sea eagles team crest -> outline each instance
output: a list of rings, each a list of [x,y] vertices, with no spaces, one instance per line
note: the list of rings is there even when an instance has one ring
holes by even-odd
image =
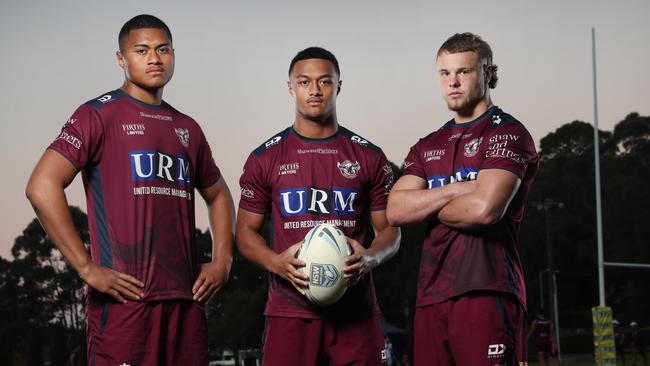
[[[482,141],[482,137],[480,138],[474,139],[467,143],[464,147],[464,156],[467,157],[472,157],[476,155],[478,151],[480,145]]]
[[[181,142],[184,147],[188,147],[189,145],[189,133],[188,129],[176,128],[175,127],[175,131]]]
[[[356,178],[358,173],[360,169],[360,165],[358,161],[354,163],[348,160],[346,160],[342,163],[337,162],[337,166],[344,177],[351,179]]]

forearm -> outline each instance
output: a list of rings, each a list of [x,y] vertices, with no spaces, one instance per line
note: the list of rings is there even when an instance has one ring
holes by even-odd
[[[365,253],[371,257],[371,264],[373,268],[377,267],[391,258],[396,254],[399,249],[401,236],[401,232],[399,228],[389,226],[376,233],[375,238]]]
[[[477,185],[475,190],[452,200],[438,213],[437,217],[440,222],[455,229],[466,230],[479,229],[493,225],[503,218],[511,201],[515,196],[521,182],[520,178],[508,171],[496,169],[486,169],[479,172],[477,180]]]
[[[387,211],[388,222],[393,226],[397,226],[410,223],[420,222],[431,216],[435,215],[446,205],[452,200],[467,192],[463,183],[455,183],[432,189],[413,189],[395,190],[391,191],[388,202]]]
[[[275,273],[275,269],[273,265],[272,259],[279,254],[269,247],[266,241],[258,232],[247,229],[243,230],[238,230],[236,239],[237,241],[237,247],[241,254],[247,259],[262,268],[270,272]]]
[[[232,262],[232,250],[234,234],[235,217],[233,203],[228,191],[219,195],[209,207],[209,213],[210,227],[213,235],[212,258],[212,262],[226,267],[229,272]]]
[[[31,179],[27,188],[26,194],[40,222],[50,239],[61,252],[74,269],[83,276],[83,272],[88,269],[88,265],[92,263],[90,256],[74,226],[63,187],[45,180],[37,179]]]
[[[504,212],[491,208],[480,195],[471,193],[452,200],[440,210],[437,216],[439,221],[445,225],[456,229],[467,230],[478,229],[488,227],[499,221],[502,217]]]

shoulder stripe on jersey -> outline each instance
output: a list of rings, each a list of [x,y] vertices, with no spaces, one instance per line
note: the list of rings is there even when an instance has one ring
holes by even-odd
[[[271,147],[277,145],[283,141],[287,136],[291,128],[290,127],[278,133],[264,143],[257,147],[253,152],[253,154],[259,157],[260,155]]]
[[[342,135],[348,138],[354,143],[363,147],[367,147],[373,150],[380,151],[380,147],[370,142],[366,139],[342,126],[339,126],[339,130]]]
[[[520,124],[522,123],[511,115],[502,111],[502,110],[498,109],[491,118],[492,120],[490,124],[490,128],[498,128],[499,126],[516,124]]]
[[[91,168],[89,174],[89,183],[92,189],[93,203],[99,243],[99,250],[100,264],[108,268],[112,268],[112,253],[110,245],[110,239],[108,231],[108,225],[106,219],[103,191],[99,174],[99,167],[97,166]]]
[[[102,108],[106,104],[113,102],[122,98],[126,96],[126,93],[120,89],[115,90],[111,91],[100,96],[94,99],[88,101],[84,104],[89,105],[98,110]]]
[[[442,130],[448,128],[454,127],[456,125],[454,119],[451,119],[443,124],[438,130]],[[434,133],[438,131],[435,131],[433,132],[425,137],[425,138],[430,137],[428,136]]]

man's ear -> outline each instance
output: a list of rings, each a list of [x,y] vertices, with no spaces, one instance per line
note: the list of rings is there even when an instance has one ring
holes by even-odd
[[[116,55],[119,66],[123,69],[125,69],[126,65],[125,64],[124,58],[120,50],[116,51]]]
[[[491,65],[487,63],[483,65],[484,73],[485,77],[485,81],[486,85],[489,85],[491,80],[493,76],[493,70],[492,65]]]
[[[293,97],[294,96],[293,91],[291,84],[291,81],[287,81],[287,83],[288,91],[289,95]]]

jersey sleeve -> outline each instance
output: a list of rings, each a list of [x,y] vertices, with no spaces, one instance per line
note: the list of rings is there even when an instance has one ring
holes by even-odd
[[[75,166],[79,171],[88,165],[93,165],[99,162],[102,149],[102,144],[104,133],[103,123],[99,114],[93,107],[86,105],[82,105],[76,110],[63,127],[60,133],[48,148],[56,151],[61,154]]]
[[[419,142],[412,146],[407,156],[404,161],[403,166],[403,175],[414,175],[426,180],[427,178],[422,161],[421,156],[420,142]]]
[[[200,146],[198,152],[196,168],[196,181],[195,188],[206,188],[211,186],[217,182],[221,178],[221,173],[213,158],[212,151],[203,133],[201,132],[201,137]]]
[[[486,136],[488,140],[485,152],[485,158],[482,163],[480,169],[503,169],[511,172],[521,179],[523,179],[528,166],[537,162],[538,158],[533,139],[523,125],[517,124],[506,125],[494,130],[490,135]]]
[[[393,183],[393,173],[392,168],[384,153],[380,151],[380,155],[373,168],[372,175],[370,180],[369,201],[370,211],[376,211],[385,210],[387,203],[387,198]]]
[[[265,213],[269,208],[271,201],[271,194],[269,185],[266,178],[266,175],[259,159],[256,155],[251,154],[245,163],[244,170],[240,178],[240,186],[241,194],[239,207],[248,211],[259,213]]]

